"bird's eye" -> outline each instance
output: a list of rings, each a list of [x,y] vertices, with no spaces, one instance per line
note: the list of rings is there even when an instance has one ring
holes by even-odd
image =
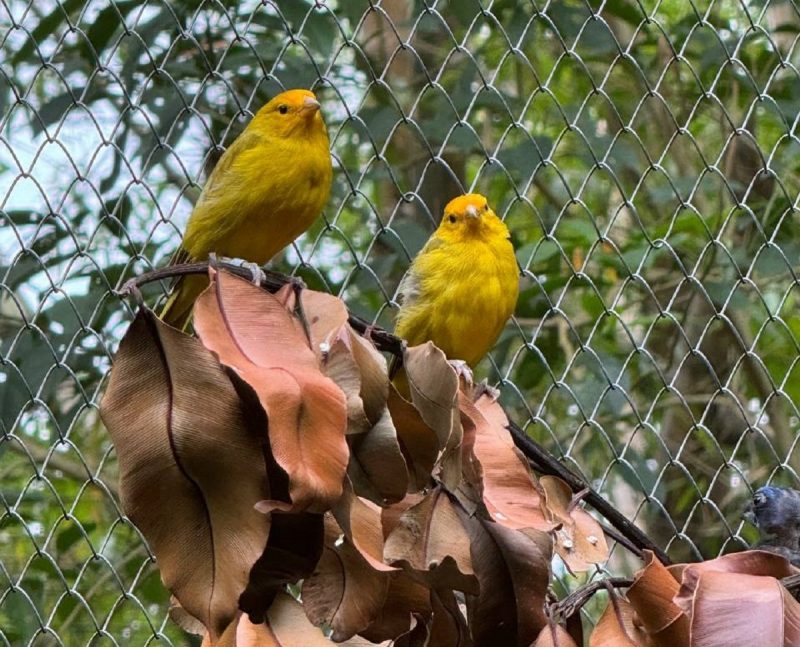
[[[455,223],[457,219],[456,216],[452,215],[449,216],[449,220],[451,223]]]
[[[288,106],[284,104],[283,104],[278,107],[279,114],[287,114],[288,112]]]
[[[767,499],[766,495],[761,492],[756,492],[753,498],[753,502],[755,506],[760,506],[766,503]]]
[[[488,204],[489,203],[485,204],[483,211],[486,212],[490,211],[489,210],[489,206]]]

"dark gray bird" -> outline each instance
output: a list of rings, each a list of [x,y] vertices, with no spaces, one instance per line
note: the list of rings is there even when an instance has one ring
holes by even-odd
[[[744,517],[759,529],[760,539],[755,548],[769,551],[785,556],[794,566],[800,566],[800,492],[794,489],[771,486],[760,487],[754,494],[752,501],[744,513]]]

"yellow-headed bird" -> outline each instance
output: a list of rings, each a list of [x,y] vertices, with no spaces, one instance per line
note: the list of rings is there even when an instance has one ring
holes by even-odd
[[[327,130],[315,95],[308,90],[296,89],[279,94],[259,110],[245,129],[221,157],[210,176],[190,217],[180,250],[173,257],[172,264],[196,260],[205,260],[212,252],[222,256],[239,258],[262,265],[308,229],[328,200],[332,178],[332,168]],[[208,284],[206,276],[194,275],[178,279],[162,313],[163,321],[182,329],[188,321],[195,299]]]
[[[441,224],[414,260],[399,289],[401,305],[396,324],[396,334],[414,346],[430,340],[445,353],[450,360],[463,360],[471,369],[479,362],[495,343],[516,305],[519,285],[519,271],[507,226],[490,208],[485,197],[477,194],[466,194],[451,200],[445,208]]]

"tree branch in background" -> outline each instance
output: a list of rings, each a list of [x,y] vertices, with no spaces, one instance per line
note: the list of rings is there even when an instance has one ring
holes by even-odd
[[[574,493],[585,491],[583,499],[609,522],[627,542],[620,542],[627,547],[634,546],[636,555],[641,555],[641,550],[651,550],[663,564],[671,564],[671,559],[652,540],[590,486],[587,482],[563,465],[547,450],[532,439],[516,424],[510,423],[509,430],[516,445],[540,473],[560,478],[567,483]],[[128,281],[119,292],[123,296],[131,294],[141,305],[142,301],[140,287],[148,283],[182,275],[207,273],[209,265],[208,261],[170,266],[143,274]],[[389,353],[399,358],[403,356],[403,340],[350,312],[349,323],[358,332],[369,337],[378,350]],[[273,293],[288,283],[297,283],[299,279],[274,272],[264,272],[260,286]],[[252,279],[252,273],[249,268],[228,262],[218,261],[215,265],[243,278]]]

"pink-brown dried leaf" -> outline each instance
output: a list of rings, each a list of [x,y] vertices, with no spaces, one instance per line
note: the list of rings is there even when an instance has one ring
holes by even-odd
[[[251,414],[218,361],[198,341],[162,323],[149,310],[140,310],[120,344],[100,412],[116,448],[119,463],[122,506],[133,522],[142,531],[157,558],[163,580],[188,615],[199,620],[216,640],[235,617],[238,597],[246,585],[249,571],[265,547],[270,521],[252,508],[257,501],[269,497],[264,450],[264,428],[250,424],[259,418]],[[198,407],[197,402],[214,402],[214,407]]]
[[[301,327],[277,298],[246,281],[226,272],[212,273],[210,286],[197,300],[194,311],[195,327],[203,344],[217,355],[222,363],[234,369],[254,390],[269,419],[269,441],[275,461],[289,475],[289,494],[296,509],[323,511],[339,498],[349,456],[345,433],[347,423],[345,395],[337,386],[320,372],[317,358],[309,346]]]

